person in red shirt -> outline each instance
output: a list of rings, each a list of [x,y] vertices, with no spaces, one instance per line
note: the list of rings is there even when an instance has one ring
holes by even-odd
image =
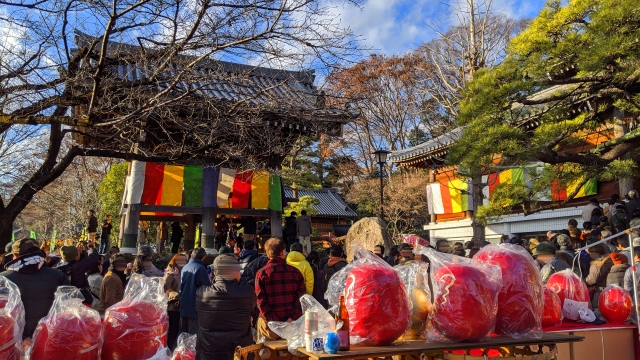
[[[269,260],[265,266],[257,272],[255,280],[255,290],[257,297],[257,305],[259,312],[257,327],[259,334],[269,340],[279,340],[278,336],[269,329],[267,325],[269,321],[294,321],[303,315],[299,298],[306,293],[304,278],[298,269],[286,264],[285,255],[285,244],[280,238],[270,238],[265,244],[265,249]]]

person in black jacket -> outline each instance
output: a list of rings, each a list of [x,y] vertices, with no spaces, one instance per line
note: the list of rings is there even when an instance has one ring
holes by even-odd
[[[255,248],[255,240],[246,240],[244,244],[244,249],[239,253],[238,258],[239,263],[241,268],[241,273],[244,272],[244,269],[259,256],[258,252]]]
[[[105,254],[108,249],[110,241],[110,236],[112,228],[113,227],[111,223],[112,216],[107,214],[101,226],[102,230],[100,238],[99,254]]]
[[[81,260],[81,252],[77,247],[71,246],[64,246],[61,248],[62,260],[66,263],[56,268],[67,276],[71,285],[77,287],[85,297],[85,304],[91,305],[93,301],[86,273],[87,272],[97,267],[100,262],[99,255],[95,248],[89,248],[85,257]]]
[[[337,245],[335,245],[330,248],[329,260],[325,265],[323,269],[323,293],[326,293],[327,287],[332,276],[346,266],[347,264],[343,257],[344,253],[343,248]]]
[[[96,236],[97,231],[98,227],[98,221],[96,217],[94,215],[95,211],[90,209],[87,213],[87,222],[86,231],[88,235],[89,239],[89,245],[95,246]]]
[[[6,271],[0,273],[0,276],[4,276],[18,286],[25,311],[25,320],[26,322],[23,333],[23,338],[31,337],[40,319],[47,315],[54,301],[54,295],[58,287],[62,285],[69,285],[69,281],[63,273],[57,270],[42,265],[44,261],[45,255],[39,248],[35,239],[30,238],[26,238],[14,242],[12,246],[12,252],[14,255],[14,259],[6,264]]]
[[[218,256],[213,263],[215,282],[209,286],[203,286],[198,289],[196,295],[196,309],[198,316],[198,328],[196,350],[196,359],[233,360],[236,346],[246,347],[254,343],[251,330],[253,309],[256,305],[256,295],[253,287],[239,284],[240,272],[240,266],[234,258],[229,256]]]
[[[173,253],[175,254],[179,252],[179,248],[184,232],[180,226],[181,225],[177,222],[173,222],[171,226],[172,232],[171,236],[172,252]]]

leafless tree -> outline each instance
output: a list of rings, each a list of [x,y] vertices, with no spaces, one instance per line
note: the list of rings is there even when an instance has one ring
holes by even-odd
[[[115,0],[111,2],[63,0],[1,1],[0,27],[0,136],[10,136],[18,126],[39,129],[47,144],[41,158],[14,190],[0,200],[0,246],[9,241],[13,222],[36,194],[62,174],[77,156],[107,157],[153,161],[187,162],[193,160],[239,167],[257,167],[280,162],[301,131],[312,134],[323,132],[339,134],[343,113],[324,108],[313,86],[314,74],[306,69],[313,67],[328,69],[357,54],[361,49],[349,29],[342,28],[331,7],[321,0]],[[67,147],[62,145],[72,137],[76,142]],[[347,0],[350,5],[358,6],[361,0]],[[261,66],[284,68],[288,70],[268,69]],[[0,181],[10,182],[4,174]],[[12,172],[1,168],[0,174]]]
[[[456,127],[455,119],[458,114],[458,103],[462,97],[462,91],[466,83],[472,80],[479,69],[490,69],[501,63],[504,57],[506,46],[511,38],[522,30],[528,21],[524,19],[518,20],[508,17],[493,7],[493,0],[458,0],[450,4],[454,25],[431,22],[430,26],[439,34],[437,38],[420,46],[416,52],[422,60],[419,85],[429,107],[424,109],[427,113],[424,118],[432,135],[438,135],[449,132]],[[470,175],[473,187],[472,195],[474,204],[482,204],[482,187],[482,174],[464,174]],[[484,226],[475,220],[472,224],[475,239],[484,239]]]

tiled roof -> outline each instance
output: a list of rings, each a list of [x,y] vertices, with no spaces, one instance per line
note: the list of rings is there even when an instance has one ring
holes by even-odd
[[[333,117],[356,117],[360,114],[354,109],[336,109],[324,108],[324,100],[313,84],[315,79],[314,70],[302,71],[289,71],[234,63],[210,59],[202,59],[194,69],[181,75],[182,81],[174,86],[177,91],[193,90],[202,96],[221,101],[235,102],[244,101],[250,106],[271,105],[275,110],[284,105],[311,115]],[[115,42],[109,42],[108,51],[117,61],[112,71],[116,79],[130,82],[148,80],[155,70],[153,62],[137,61],[137,56],[142,50],[137,46]],[[166,71],[156,74],[151,87],[158,91],[166,89],[168,84],[173,82],[180,70],[180,65],[171,64]],[[96,38],[77,32],[75,38],[76,45],[80,47],[86,46]],[[181,55],[175,58],[177,62],[188,63],[196,60],[194,56]],[[162,63],[163,59],[155,59],[155,63]],[[92,59],[89,64],[95,65],[96,61]]]
[[[396,163],[406,162],[414,159],[423,157],[429,154],[433,154],[433,156],[438,156],[434,152],[444,149],[459,139],[463,131],[462,127],[454,129],[451,131],[421,144],[405,149],[392,152],[389,156],[389,161]]]
[[[298,197],[307,196],[312,196],[317,198],[321,203],[317,205],[313,205],[313,208],[319,212],[312,216],[317,217],[343,217],[354,218],[358,216],[357,213],[348,206],[337,193],[336,189],[332,188],[325,188],[323,189],[308,191],[310,190],[298,190]],[[294,193],[293,189],[285,188],[285,193],[286,197],[292,198],[294,197]]]

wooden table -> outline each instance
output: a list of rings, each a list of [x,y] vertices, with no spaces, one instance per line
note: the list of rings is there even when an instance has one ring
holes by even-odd
[[[514,339],[505,337],[497,337],[487,341],[470,343],[427,343],[422,340],[418,341],[400,342],[396,344],[383,347],[352,345],[350,351],[346,351],[335,354],[315,354],[311,352],[307,352],[304,348],[299,348],[298,351],[307,356],[309,360],[333,359],[363,360],[384,358],[385,359],[430,359],[435,356],[441,355],[452,350],[462,350],[494,348],[499,348],[503,349],[510,354],[514,354],[515,347],[546,345],[554,345],[558,343],[568,343],[581,341],[585,338],[578,336],[551,334],[544,333],[541,339],[525,340]]]

